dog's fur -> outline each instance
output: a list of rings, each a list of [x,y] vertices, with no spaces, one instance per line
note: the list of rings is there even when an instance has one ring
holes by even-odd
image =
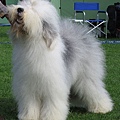
[[[113,104],[111,98],[106,90],[103,82],[105,70],[104,58],[104,54],[100,44],[92,34],[86,34],[88,30],[87,28],[71,22],[70,20],[61,20],[52,4],[46,0],[28,0],[17,3],[19,5],[14,5],[8,6],[9,13],[8,17],[11,24],[10,36],[13,42],[13,89],[14,95],[18,104],[18,116],[19,120],[66,120],[68,113],[69,109],[69,105],[80,107],[80,106],[85,107],[88,111],[96,113],[104,113],[108,112],[112,110]],[[18,12],[18,8],[22,8],[25,10]]]

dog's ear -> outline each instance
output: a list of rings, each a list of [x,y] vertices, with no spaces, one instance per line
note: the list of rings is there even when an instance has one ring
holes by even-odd
[[[50,48],[53,42],[56,42],[54,41],[57,36],[58,32],[55,27],[54,24],[49,24],[48,22],[44,21],[43,22],[43,32],[42,36],[43,34],[43,39],[44,39],[46,44],[48,48]]]

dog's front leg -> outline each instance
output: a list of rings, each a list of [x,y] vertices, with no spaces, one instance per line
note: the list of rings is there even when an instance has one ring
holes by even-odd
[[[18,105],[18,113],[19,111],[18,115],[18,119],[21,120],[39,120],[39,115],[40,111],[38,102],[39,101],[35,100],[35,98],[31,96],[32,97],[27,96],[23,99],[19,100]]]

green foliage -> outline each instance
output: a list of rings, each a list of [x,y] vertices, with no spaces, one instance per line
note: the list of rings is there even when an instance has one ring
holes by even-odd
[[[120,44],[104,44],[103,47],[105,51],[106,55],[106,63],[107,73],[105,81],[106,85],[106,88],[109,92],[114,102],[114,108],[112,112],[105,114],[98,114],[90,113],[83,109],[73,108],[70,109],[70,111],[69,116],[67,120],[120,120],[120,99],[119,101],[120,95],[120,54]],[[12,96],[11,84],[12,76],[11,70],[12,66],[11,64],[12,50],[12,45],[7,42],[9,42],[9,38],[7,37],[8,31],[8,27],[1,27],[0,30],[0,120],[3,118],[6,120],[17,120],[17,106]]]

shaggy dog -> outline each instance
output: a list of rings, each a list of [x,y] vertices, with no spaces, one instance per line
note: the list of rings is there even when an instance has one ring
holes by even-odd
[[[90,112],[99,113],[106,113],[112,110],[113,104],[111,99],[108,93],[105,89],[105,86],[103,82],[105,70],[104,58],[104,54],[100,44],[92,34],[86,34],[88,30],[87,28],[71,22],[70,20],[61,20],[58,15],[55,8],[49,1],[45,0],[26,0],[18,3],[18,5],[12,5],[7,7],[9,12],[7,17],[11,23],[11,27],[10,34],[13,44],[13,90],[15,98],[18,104],[18,116],[19,120],[66,120],[69,110],[69,106],[84,107]]]

